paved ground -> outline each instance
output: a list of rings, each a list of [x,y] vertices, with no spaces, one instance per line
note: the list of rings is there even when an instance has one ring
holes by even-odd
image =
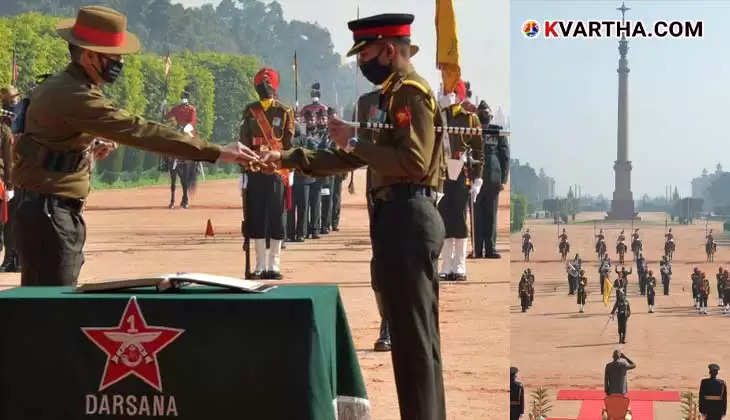
[[[194,197],[190,210],[168,210],[169,190],[165,187],[93,192],[85,216],[88,227],[86,262],[81,274],[80,282],[96,282],[111,278],[159,274],[172,271],[193,271],[235,276],[243,276],[243,259],[240,234],[240,199],[235,180],[203,183]],[[484,260],[469,263],[470,281],[460,284],[444,284],[441,290],[441,312],[442,344],[449,419],[503,419],[508,406],[508,385],[509,343],[508,294],[509,264],[507,258],[498,261]],[[399,419],[390,355],[371,351],[379,326],[378,314],[370,286],[369,266],[370,252],[367,215],[364,199],[364,173],[358,170],[355,195],[344,194],[343,218],[340,231],[316,241],[289,245],[282,258],[283,273],[289,283],[337,283],[341,290],[373,409],[373,419]],[[500,249],[507,255],[508,203],[509,192],[502,193]],[[0,286],[8,287],[19,284],[19,275],[1,274]],[[212,220],[216,235],[212,240],[203,237],[207,219]]]
[[[511,318],[511,363],[520,368],[520,377],[530,391],[539,386],[547,387],[553,399],[558,390],[571,388],[602,389],[604,367],[611,357],[612,350],[619,346],[616,321],[606,323],[611,307],[604,306],[600,293],[593,235],[594,229],[592,220],[598,220],[596,231],[603,226],[611,261],[617,260],[615,253],[616,238],[621,228],[626,228],[626,236],[630,238],[630,221],[620,224],[601,221],[602,215],[597,213],[579,214],[576,223],[567,226],[572,257],[578,251],[582,257],[589,281],[589,294],[585,313],[579,314],[575,296],[568,296],[565,266],[557,252],[558,230],[551,220],[529,220],[526,227],[530,228],[536,252],[531,257],[532,262],[524,263],[521,255],[512,255],[510,286]],[[707,363],[714,362],[727,367],[719,372],[726,376],[730,366],[729,340],[730,316],[723,316],[718,307],[715,277],[718,267],[730,265],[730,248],[720,246],[714,263],[705,263],[704,246],[705,226],[704,222],[686,226],[672,225],[677,242],[670,296],[662,296],[658,288],[655,313],[649,314],[645,297],[639,296],[635,264],[630,254],[626,262],[632,266],[634,274],[630,276],[629,296],[633,314],[629,321],[626,345],[620,348],[639,365],[629,376],[629,389],[697,390],[701,378],[707,374]],[[658,261],[663,253],[665,215],[648,213],[640,216],[644,219],[637,223],[644,243],[645,256],[653,272],[658,274]],[[710,300],[710,315],[702,316],[693,311],[689,276],[693,266],[699,266],[710,278],[713,289]],[[531,267],[536,277],[536,293],[534,307],[526,313],[521,312],[517,295],[517,286],[522,270]],[[664,403],[655,405],[655,419],[679,418],[679,404]],[[552,417],[576,418],[578,411],[577,402],[556,403]],[[512,234],[511,240],[512,249],[520,249],[521,234]],[[713,223],[708,226],[718,232],[722,231],[721,223]]]

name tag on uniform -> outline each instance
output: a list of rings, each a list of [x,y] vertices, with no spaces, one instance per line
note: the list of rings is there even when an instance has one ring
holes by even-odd
[[[272,125],[275,127],[280,127],[281,123],[281,118],[277,117],[274,117],[272,121]]]

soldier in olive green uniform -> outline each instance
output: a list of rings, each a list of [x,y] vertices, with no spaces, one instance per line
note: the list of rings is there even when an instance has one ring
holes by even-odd
[[[75,285],[83,260],[83,247],[86,237],[85,223],[81,213],[90,190],[91,158],[104,158],[112,148],[94,146],[96,137],[101,137],[133,147],[187,159],[247,163],[256,158],[255,154],[237,143],[224,148],[142,119],[117,108],[104,95],[100,88],[102,84],[115,82],[124,65],[121,55],[139,51],[140,45],[136,37],[126,31],[126,16],[106,7],[81,7],[76,20],[59,22],[57,29],[60,36],[69,42],[72,63],[63,71],[48,78],[34,90],[26,116],[25,132],[16,145],[16,165],[13,172],[13,183],[17,189],[18,206],[13,228],[18,234],[17,245],[22,267],[21,285]]]
[[[438,204],[439,211],[443,219],[446,230],[446,237],[441,255],[443,263],[440,275],[442,280],[455,281],[467,280],[466,271],[467,239],[471,227],[467,226],[467,207],[470,196],[476,198],[482,183],[482,143],[480,135],[450,134],[450,155],[449,165],[464,165],[458,174],[449,173],[449,177],[444,184],[444,196]],[[454,95],[446,96],[455,99],[456,103],[446,106],[444,110],[447,126],[475,128],[481,126],[477,115],[462,108],[461,103],[465,98],[466,90],[464,82],[460,80],[455,89]],[[441,99],[441,104],[446,105],[445,97]],[[465,154],[471,150],[470,158]],[[474,162],[470,167],[469,162]]]
[[[358,100],[357,106],[352,119],[359,122],[384,122],[378,117],[385,115],[379,111],[380,90],[379,88],[361,96]],[[391,351],[391,346],[390,333],[387,322],[384,316],[382,301],[375,279],[375,271],[371,269],[371,283],[376,299],[377,305],[381,319],[379,336],[374,345],[374,351]],[[369,219],[370,233],[371,243],[374,243],[373,234],[373,229],[374,225],[373,220],[374,203],[371,196],[368,193],[366,197]],[[373,142],[375,131],[371,130],[359,130],[357,134],[360,141]],[[366,191],[370,191],[372,174],[368,166],[366,177]]]
[[[504,185],[508,182],[510,154],[509,145],[506,136],[493,136],[484,134],[484,158],[482,179],[483,185],[477,196],[474,212],[476,236],[475,257],[499,258],[496,248],[497,230],[497,215],[499,203],[499,193],[504,189]],[[488,128],[501,128],[500,126],[490,124],[492,117],[487,102],[481,101],[478,108],[477,114],[483,127]]]
[[[273,174],[248,172],[248,187],[246,209],[249,222],[247,225],[249,236],[253,240],[256,254],[256,264],[252,278],[271,279],[277,280],[282,278],[280,271],[280,255],[285,233],[283,218],[285,188],[289,180],[289,171],[283,170]],[[243,112],[243,120],[240,131],[240,142],[255,151],[261,153],[273,150],[286,150],[291,148],[291,141],[294,135],[294,117],[292,109],[273,98],[279,84],[279,75],[274,69],[262,68],[254,78],[254,84],[260,100],[247,105]],[[266,239],[269,238],[269,248],[267,253]]]
[[[391,330],[392,356],[401,415],[403,419],[442,420],[446,419],[440,347],[437,264],[445,233],[443,223],[436,207],[436,194],[441,188],[444,175],[443,147],[440,136],[436,136],[435,127],[443,124],[434,95],[426,81],[414,71],[409,59],[416,49],[410,45],[410,25],[413,15],[387,14],[351,21],[348,26],[354,31],[355,45],[348,55],[359,53],[358,61],[364,76],[374,84],[382,85],[379,108],[384,114],[386,123],[392,123],[395,128],[376,132],[373,143],[359,140],[351,126],[334,117],[329,124],[330,135],[342,150],[320,150],[315,152],[299,149],[264,155],[263,162],[275,162],[280,158],[284,167],[295,167],[317,175],[342,173],[367,164],[371,170],[371,188],[369,192],[374,202],[373,215],[373,258],[371,264],[374,279],[381,296],[385,316]]]

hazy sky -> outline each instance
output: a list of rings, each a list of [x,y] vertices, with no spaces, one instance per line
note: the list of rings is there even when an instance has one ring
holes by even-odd
[[[455,5],[459,35],[462,71],[463,77],[471,81],[474,95],[486,100],[495,111],[500,104],[509,115],[509,0],[456,0]],[[370,0],[366,1],[344,0],[280,0],[285,18],[318,23],[330,31],[336,51],[344,55],[352,44],[352,34],[347,27],[347,21],[356,19],[358,3],[361,17],[382,13],[411,13],[415,15],[412,42],[419,45],[421,50],[413,59],[418,72],[428,80],[436,92],[440,82],[440,74],[435,67],[435,0]],[[207,3],[219,4],[219,0],[177,0],[187,6],[197,6]]]
[[[611,195],[614,188],[613,162],[616,158],[618,40],[614,39],[528,39],[519,31],[524,20],[618,18],[621,1],[555,1],[513,0],[511,6],[512,155],[538,168],[544,167],[547,173],[556,178],[558,194],[565,195],[570,184],[583,185],[584,193]],[[728,105],[730,101],[730,56],[727,45],[727,23],[730,18],[730,1],[667,1],[628,1],[627,18],[652,23],[657,20],[704,20],[704,39],[634,39],[629,41],[629,158],[633,161],[632,186],[635,200],[642,194],[663,195],[666,184],[677,185],[681,195],[689,194],[691,178],[699,175],[703,167],[712,170],[719,161],[730,167],[728,135]]]

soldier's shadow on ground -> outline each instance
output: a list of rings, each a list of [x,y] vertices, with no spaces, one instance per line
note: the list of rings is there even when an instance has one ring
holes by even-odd
[[[617,346],[615,345],[619,344],[616,341],[604,343],[586,344],[576,344],[572,345],[556,346],[557,349],[577,348],[598,347]]]

